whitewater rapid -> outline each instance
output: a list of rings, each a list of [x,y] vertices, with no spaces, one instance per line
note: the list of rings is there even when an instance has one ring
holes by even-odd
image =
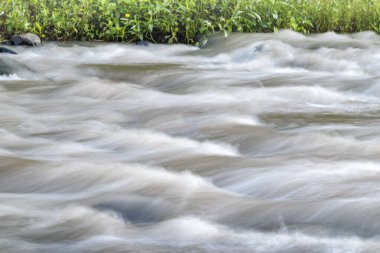
[[[19,55],[0,55],[2,61],[11,64],[15,73],[0,76],[0,253],[72,253],[173,252],[338,253],[380,253],[380,36],[369,31],[345,36],[332,33],[305,36],[287,30],[273,34],[233,34],[226,40],[218,35],[210,37],[208,47],[203,49],[182,45],[151,45],[144,47],[126,44],[88,43],[47,43],[42,47],[18,49]]]

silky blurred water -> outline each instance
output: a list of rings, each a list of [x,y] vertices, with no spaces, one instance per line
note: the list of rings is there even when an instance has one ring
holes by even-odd
[[[1,59],[16,69],[14,74],[0,77],[0,253],[47,253],[198,252],[319,253],[380,252],[380,36],[369,32],[347,35],[330,33],[305,36],[289,31],[274,34],[233,34],[226,40],[218,36],[210,37],[208,48],[202,49],[181,45],[152,45],[145,47],[123,44],[104,44],[48,43],[38,48],[19,48],[19,55],[0,55]]]

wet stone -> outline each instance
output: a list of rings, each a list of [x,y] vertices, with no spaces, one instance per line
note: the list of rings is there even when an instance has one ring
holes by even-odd
[[[42,43],[40,38],[38,35],[31,33],[25,33],[27,34],[16,35],[12,36],[11,40],[12,44],[17,46],[21,45],[28,46],[40,46]]]
[[[0,47],[0,53],[14,54],[18,54],[16,52],[6,47]]]

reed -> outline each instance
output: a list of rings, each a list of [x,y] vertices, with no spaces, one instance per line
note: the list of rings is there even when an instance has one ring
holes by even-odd
[[[203,34],[209,34],[221,32],[227,36],[232,32],[272,32],[281,29],[291,29],[298,32],[307,33],[317,33],[329,31],[334,31],[340,33],[349,33],[367,30],[371,30],[380,33],[380,0],[374,0],[60,0],[0,0],[0,39],[6,39],[17,33],[31,32],[39,34],[44,40],[76,40],[129,41],[147,40],[160,43],[193,43],[194,36],[198,33]]]

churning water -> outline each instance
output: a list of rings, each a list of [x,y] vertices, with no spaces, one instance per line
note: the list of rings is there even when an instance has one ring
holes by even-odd
[[[48,44],[39,48],[24,48],[19,55],[2,55],[2,60],[16,69],[14,74],[0,77],[0,253],[51,253],[196,252],[319,253],[380,252],[380,37],[372,33],[361,33],[350,35],[325,34],[306,36],[287,31],[274,34],[235,34],[227,40],[219,37],[210,38],[209,47],[201,50],[183,45],[152,45],[145,47],[123,44],[71,45]]]

